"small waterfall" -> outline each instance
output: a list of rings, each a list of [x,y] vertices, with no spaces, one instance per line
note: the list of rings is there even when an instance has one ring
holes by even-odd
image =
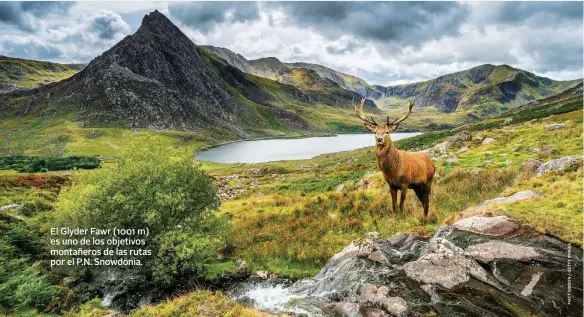
[[[244,302],[260,310],[272,313],[293,313],[300,314],[312,317],[320,316],[324,316],[321,310],[315,302],[316,299],[300,294],[295,293],[284,283],[258,282],[260,283],[248,283],[239,286],[237,291],[231,296],[240,302]]]

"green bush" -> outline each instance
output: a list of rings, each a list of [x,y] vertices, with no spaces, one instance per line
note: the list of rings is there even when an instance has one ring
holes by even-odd
[[[4,157],[0,157],[0,170],[15,170],[22,173],[29,173],[78,169],[94,169],[100,167],[100,160],[95,157],[81,157],[77,156],[67,157],[53,157],[31,156],[8,156]]]
[[[224,244],[225,236],[229,230],[227,223],[216,217],[213,212],[219,205],[217,190],[210,178],[193,159],[193,153],[166,146],[156,138],[146,138],[132,143],[118,159],[115,166],[91,171],[76,171],[72,173],[72,186],[61,191],[55,207],[54,216],[55,221],[51,226],[88,228],[92,227],[108,229],[115,228],[149,229],[146,248],[152,249],[152,256],[146,256],[142,258],[143,265],[138,268],[124,267],[125,276],[133,275],[132,284],[137,285],[152,281],[157,286],[172,286],[176,280],[187,276],[197,277],[205,274],[205,266],[218,260],[218,250]],[[95,273],[100,267],[90,267],[90,273]]]
[[[20,311],[31,310],[43,311],[58,291],[56,287],[50,284],[40,267],[40,262],[34,262],[35,255],[39,252],[40,239],[38,235],[31,230],[22,223],[18,222],[0,221],[0,312],[5,311]]]

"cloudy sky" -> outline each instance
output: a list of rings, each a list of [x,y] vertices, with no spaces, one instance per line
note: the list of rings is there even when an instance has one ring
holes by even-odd
[[[145,13],[157,9],[165,14],[175,23],[197,44],[206,44],[229,48],[249,59],[272,56],[286,62],[302,61],[316,63],[358,76],[373,84],[389,85],[419,81],[486,63],[506,64],[555,79],[574,79],[583,77],[583,2],[577,2],[281,2],[117,2],[0,2],[0,54],[15,57],[62,62],[87,62],[113,45],[125,36],[137,30]]]

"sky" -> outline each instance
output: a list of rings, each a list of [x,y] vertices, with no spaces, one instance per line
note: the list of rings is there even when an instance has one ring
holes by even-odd
[[[224,47],[251,59],[273,56],[285,62],[307,62],[320,64],[361,78],[372,84],[391,85],[421,81],[484,64],[505,64],[558,80],[583,78],[583,2],[577,2],[143,2],[117,1],[113,2],[0,2],[0,55],[30,59],[68,63],[89,61],[137,30],[144,15],[156,9],[165,14],[197,44]]]

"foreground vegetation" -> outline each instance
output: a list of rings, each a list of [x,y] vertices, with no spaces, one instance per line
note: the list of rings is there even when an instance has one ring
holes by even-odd
[[[0,171],[0,205],[21,204],[23,208],[0,210],[0,314],[32,315],[58,313],[73,316],[99,316],[111,313],[96,300],[86,302],[76,293],[81,289],[63,285],[63,277],[73,277],[79,282],[90,272],[49,270],[45,265],[47,257],[42,234],[50,224],[153,226],[157,231],[152,240],[156,252],[138,280],[120,281],[122,287],[151,283],[166,288],[160,294],[178,286],[181,293],[189,290],[188,281],[209,282],[235,274],[266,270],[283,277],[298,278],[315,274],[330,257],[352,241],[374,231],[384,238],[399,232],[407,232],[430,237],[440,225],[457,220],[461,212],[486,200],[530,189],[540,195],[540,199],[489,206],[485,213],[509,215],[524,224],[577,245],[582,246],[582,168],[563,172],[554,171],[541,176],[521,167],[530,159],[546,160],[582,154],[582,96],[542,104],[531,109],[442,132],[432,132],[396,142],[397,147],[408,150],[421,150],[431,148],[462,131],[470,132],[473,138],[457,147],[448,148],[435,161],[438,176],[431,198],[431,211],[437,215],[437,223],[421,223],[422,208],[412,192],[408,194],[405,214],[392,212],[387,186],[376,166],[372,148],[322,155],[309,160],[271,162],[259,164],[219,164],[202,162],[202,168],[213,177],[223,200],[215,213],[218,204],[208,178],[182,149],[205,143],[184,137],[183,133],[165,132],[153,138],[150,131],[121,131],[119,139],[113,130],[99,130],[104,139],[112,132],[110,141],[123,140],[118,146],[129,150],[122,156],[110,146],[107,153],[118,156],[117,160],[96,170],[34,174]],[[244,308],[228,299],[222,294],[202,290],[155,305],[143,307],[131,312],[131,316],[160,316],[203,315],[264,316],[259,312]],[[88,143],[79,138],[84,155],[95,155]],[[565,122],[564,128],[546,132],[543,126]],[[206,216],[197,219],[180,217],[201,212]],[[482,144],[483,138],[495,138],[494,143]],[[209,191],[197,196],[202,183]],[[191,226],[176,229],[189,221],[194,221]],[[131,133],[134,140],[124,140],[126,133]],[[106,149],[104,140],[95,149]],[[83,128],[74,128],[75,133],[85,133]],[[469,147],[466,151],[458,151],[463,146]]]

